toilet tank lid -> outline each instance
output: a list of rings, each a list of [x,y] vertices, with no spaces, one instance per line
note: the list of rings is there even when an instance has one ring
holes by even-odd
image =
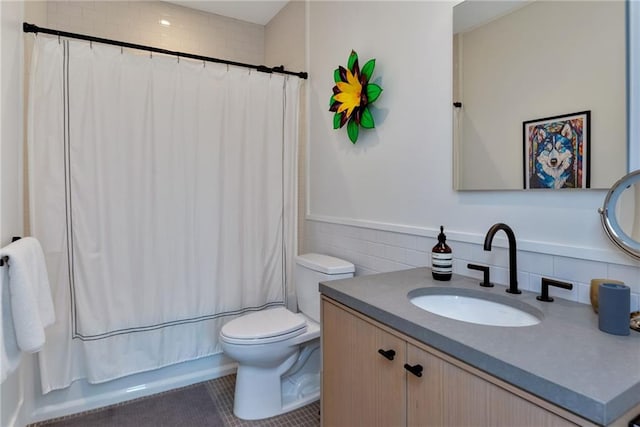
[[[296,256],[295,260],[297,264],[321,273],[328,274],[337,274],[354,273],[355,269],[354,265],[347,261],[341,259],[326,255],[314,253],[309,253]]]

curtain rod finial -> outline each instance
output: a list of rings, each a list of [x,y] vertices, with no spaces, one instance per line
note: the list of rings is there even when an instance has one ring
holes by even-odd
[[[36,33],[38,32],[38,28],[36,25],[25,22],[23,22],[23,32],[31,32]]]

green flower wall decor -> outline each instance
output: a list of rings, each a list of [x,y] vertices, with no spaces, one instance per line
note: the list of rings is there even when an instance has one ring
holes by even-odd
[[[334,129],[342,128],[347,123],[347,134],[354,145],[358,138],[360,125],[367,130],[375,127],[374,119],[369,109],[369,105],[376,101],[382,92],[382,88],[378,85],[370,82],[375,66],[375,59],[369,60],[360,70],[357,52],[352,50],[348,59],[347,68],[340,66],[334,71],[334,78],[335,84],[330,101],[330,111],[334,112],[333,125]]]

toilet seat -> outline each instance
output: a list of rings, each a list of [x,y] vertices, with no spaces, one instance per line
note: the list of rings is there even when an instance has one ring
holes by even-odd
[[[239,317],[227,323],[223,327],[220,334],[223,340],[232,344],[242,344],[249,345],[264,344],[286,340],[300,335],[306,332],[307,328],[307,324],[304,318],[293,313],[283,307],[278,307],[270,309],[256,312]]]

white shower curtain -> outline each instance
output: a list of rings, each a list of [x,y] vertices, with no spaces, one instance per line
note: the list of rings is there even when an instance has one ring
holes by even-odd
[[[47,344],[39,356],[43,392],[65,387],[78,377],[96,383],[220,352],[217,335],[223,323],[244,312],[285,304],[295,251],[296,160],[299,78],[134,51],[98,44],[38,36],[31,66],[28,129],[31,229],[45,250],[54,295],[57,323],[47,330]]]

